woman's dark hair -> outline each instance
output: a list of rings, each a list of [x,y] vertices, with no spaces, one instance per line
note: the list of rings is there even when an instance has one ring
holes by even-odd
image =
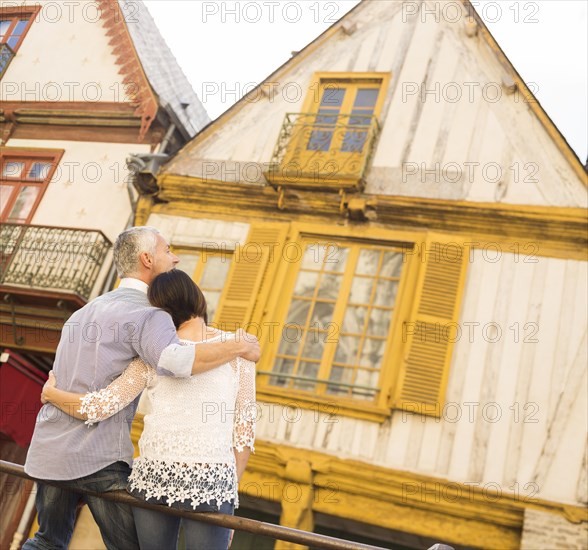
[[[148,290],[148,296],[150,303],[154,306],[162,309],[170,314],[177,330],[183,322],[195,317],[202,317],[208,324],[206,299],[200,289],[184,271],[174,269],[170,271],[159,274],[151,283]]]

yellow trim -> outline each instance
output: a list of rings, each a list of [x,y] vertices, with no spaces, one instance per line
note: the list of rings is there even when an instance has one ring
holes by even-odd
[[[391,77],[391,71],[385,72],[315,72],[312,76],[307,95],[303,104],[302,112],[317,112],[320,104],[320,96],[318,103],[313,96],[315,86],[318,94],[321,87],[321,81],[342,81],[354,85],[356,84],[361,85],[361,81],[373,80],[378,82],[380,92],[374,109],[374,116],[379,116],[385,100]],[[345,111],[341,110],[342,114]]]
[[[292,389],[283,389],[268,385],[269,374],[258,374],[258,394],[268,401],[285,404],[294,403],[303,408],[316,409],[323,405],[323,411],[382,422],[390,415],[389,400],[398,372],[398,364],[394,362],[402,352],[401,336],[398,336],[403,320],[407,318],[412,302],[412,295],[408,292],[414,288],[414,280],[419,265],[412,254],[406,254],[407,261],[402,273],[395,306],[390,325],[382,363],[382,370],[378,383],[379,392],[372,402]],[[288,241],[300,245],[314,237],[326,242],[340,239],[351,244],[355,243],[376,242],[380,246],[387,245],[401,247],[409,253],[415,243],[421,242],[424,236],[421,232],[399,231],[369,227],[336,227],[328,225],[298,223],[292,222],[288,236]],[[282,260],[279,265],[271,288],[279,288],[283,291],[279,293],[274,292],[269,295],[263,321],[267,318],[273,321],[285,319],[300,263],[295,269],[288,261]],[[262,332],[262,344],[263,354],[258,367],[258,371],[271,371],[274,364],[281,340],[270,330]],[[331,362],[329,357],[322,357],[321,365]],[[336,303],[336,310],[341,308],[341,299]],[[342,287],[342,295],[348,295]]]
[[[274,164],[264,174],[270,183],[284,188],[347,189],[357,190],[363,184],[365,173],[378,131],[378,120],[387,95],[388,86],[391,76],[390,72],[319,72],[313,74],[301,112],[287,114],[285,125],[289,134],[289,140],[282,153],[274,152],[280,157],[279,166]],[[354,128],[351,117],[353,113],[358,91],[365,88],[378,90],[377,99],[369,118],[362,128],[364,139],[361,151],[343,151],[342,146],[346,137]],[[323,96],[330,86],[345,90],[340,108],[321,106]],[[329,150],[318,149],[308,150],[308,145],[315,132],[314,128],[324,128],[317,133],[330,134]],[[323,108],[327,108],[337,122],[326,129],[320,124],[315,116]],[[281,135],[278,139],[278,143],[282,148],[285,137]]]
[[[364,195],[358,195],[376,203],[377,221],[357,224],[357,228],[410,227],[417,231],[445,232],[463,236],[464,240],[498,243],[504,252],[518,245],[521,256],[532,255],[587,261],[588,257],[586,233],[586,209],[574,208],[443,200],[385,195]],[[221,219],[246,221],[250,218],[289,222],[293,220],[309,223],[352,223],[341,219],[340,197],[316,189],[309,193],[299,189],[285,199],[286,210],[277,209],[278,193],[272,188],[222,182],[203,182],[200,178],[166,175],[161,180],[162,191],[159,197],[168,203],[153,205],[152,212],[191,217],[217,217]]]
[[[406,342],[403,324],[397,329],[402,332],[403,344],[398,347],[402,349],[402,358],[397,364],[399,369],[393,398],[391,402],[392,407],[439,417],[443,406],[452,362],[452,354],[455,341],[455,327],[459,320],[460,308],[465,286],[467,265],[469,261],[469,248],[460,242],[456,242],[456,236],[429,232],[424,241],[417,243],[414,255],[420,265],[415,293],[410,295],[411,309],[409,321],[414,329],[407,333]],[[418,325],[427,327],[422,333],[417,331]],[[435,329],[435,335],[428,334],[428,327]]]

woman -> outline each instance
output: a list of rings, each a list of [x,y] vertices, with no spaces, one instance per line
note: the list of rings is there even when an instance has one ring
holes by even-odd
[[[217,368],[188,378],[177,378],[156,375],[154,369],[137,358],[133,360],[123,374],[104,389],[86,394],[78,394],[57,389],[52,373],[43,391],[42,400],[53,404],[65,412],[85,421],[90,426],[107,418],[131,402],[145,389],[151,411],[144,416],[144,430],[139,442],[140,456],[134,462],[127,489],[137,499],[187,510],[231,514],[238,505],[237,486],[253,447],[255,422],[255,365],[240,358]],[[151,304],[165,310],[171,315],[181,340],[187,345],[205,341],[210,342],[235,336],[207,326],[206,301],[201,291],[183,271],[174,270],[157,276],[149,288],[148,296]],[[132,508],[142,550],[158,550],[177,547],[179,528],[183,524],[187,548],[227,549],[232,534],[229,529],[158,513],[140,508]],[[72,410],[71,403],[81,403],[80,409]]]

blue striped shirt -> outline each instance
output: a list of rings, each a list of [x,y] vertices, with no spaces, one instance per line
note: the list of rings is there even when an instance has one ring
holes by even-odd
[[[79,393],[98,390],[105,387],[123,372],[134,357],[138,356],[147,363],[155,366],[159,375],[190,377],[196,347],[181,345],[169,314],[160,309],[150,306],[145,291],[138,280],[123,279],[119,288],[93,300],[74,313],[64,325],[53,366],[58,388]],[[88,427],[83,421],[69,416],[50,404],[45,404],[40,410],[25,465],[25,471],[31,476],[42,479],[63,480],[76,479],[93,473],[117,461],[123,461],[132,466],[133,448],[130,437],[130,428],[138,403],[138,399],[103,422]]]

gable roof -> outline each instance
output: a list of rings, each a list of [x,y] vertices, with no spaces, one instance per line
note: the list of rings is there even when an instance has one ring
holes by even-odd
[[[356,6],[264,79],[257,87],[251,90],[217,118],[209,124],[190,142],[179,151],[162,168],[162,172],[173,173],[174,159],[187,148],[192,148],[213,133],[217,131],[220,125],[224,124],[250,103],[252,98],[259,97],[260,91],[264,85],[280,80],[282,75],[292,70],[310,55],[323,46],[346,24],[352,26],[352,22],[367,4],[377,0],[361,0]],[[582,163],[563,135],[538,101],[498,44],[475,9],[470,0],[460,0],[468,14],[476,21],[479,30],[478,34],[488,46],[498,61],[512,77],[532,111],[574,171],[584,184],[588,186],[588,181],[585,169]]]
[[[157,95],[161,105],[171,110],[183,125],[191,138],[210,122],[210,118],[201,102],[165,41],[158,28],[153,18],[142,0],[118,0],[124,14],[134,14],[127,17],[126,23],[137,54],[151,86]],[[125,7],[133,5],[131,10]]]
[[[129,93],[133,95],[131,103],[136,106],[135,114],[141,117],[140,139],[144,136],[157,114],[160,107],[168,111],[176,123],[181,126],[180,131],[190,138],[210,122],[210,118],[166,43],[142,0],[97,0],[100,8],[101,18],[121,75]]]

